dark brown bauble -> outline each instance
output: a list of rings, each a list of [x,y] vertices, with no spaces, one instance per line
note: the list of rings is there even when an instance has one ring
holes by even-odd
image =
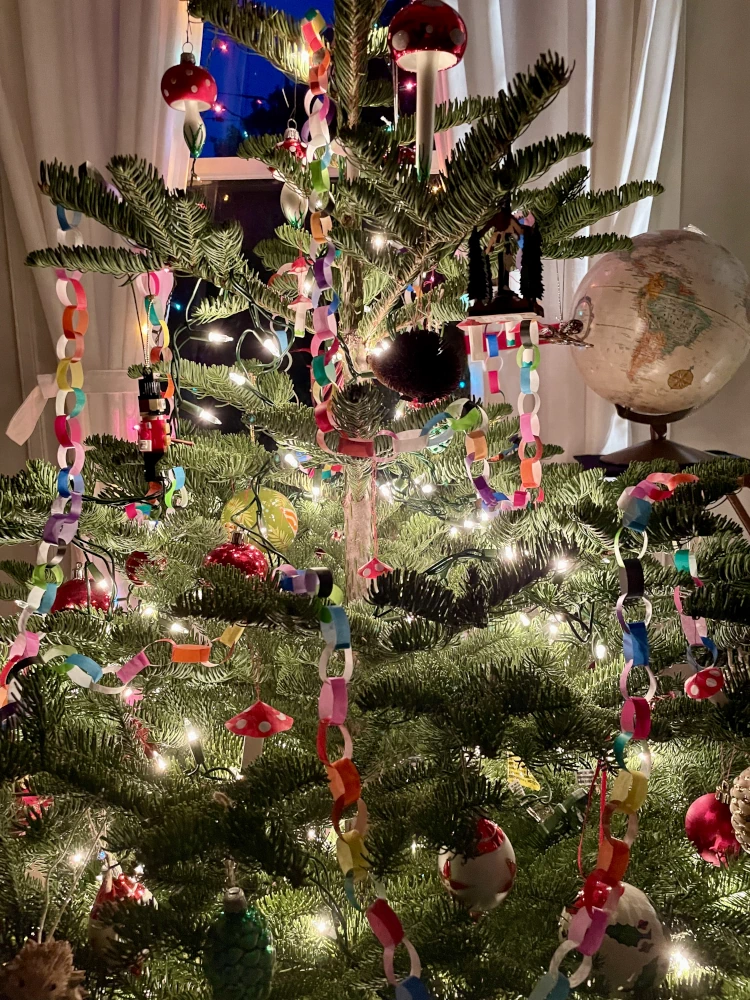
[[[0,1000],[46,1000],[53,997],[57,1000],[82,1000],[88,994],[81,984],[85,974],[74,968],[72,951],[69,942],[62,940],[50,940],[39,943],[29,939],[15,957],[0,969]]]
[[[248,577],[264,577],[268,571],[268,561],[264,553],[254,545],[237,540],[233,536],[232,540],[221,544],[207,554],[204,560],[204,566],[217,565],[232,566]]]
[[[59,586],[53,605],[50,609],[51,613],[79,608],[88,608],[86,579],[73,579],[65,582]],[[94,581],[90,581],[89,591],[90,601],[90,607],[97,610],[106,611],[110,608],[111,598],[109,591],[102,590]]]
[[[369,360],[373,372],[378,381],[408,399],[413,399],[423,403],[438,399],[453,392],[458,388],[466,362],[466,356],[459,343],[450,343],[434,331],[412,330],[399,335],[379,354],[371,353]]]

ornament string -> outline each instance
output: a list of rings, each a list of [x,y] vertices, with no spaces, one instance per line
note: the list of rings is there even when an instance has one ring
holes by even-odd
[[[600,948],[624,890],[622,880],[629,864],[631,848],[638,833],[638,811],[646,799],[652,763],[648,740],[651,728],[651,707],[656,691],[656,678],[651,669],[647,629],[651,616],[651,603],[645,596],[643,568],[640,561],[647,547],[646,529],[654,503],[669,498],[680,484],[696,482],[698,477],[686,474],[653,473],[634,487],[627,488],[618,500],[623,522],[615,534],[615,556],[619,568],[620,594],[616,606],[616,616],[623,632],[623,652],[626,663],[620,677],[620,690],[624,701],[620,718],[621,731],[614,739],[614,753],[619,768],[601,817],[601,832],[596,867],[585,879],[580,901],[570,923],[566,939],[556,949],[547,972],[540,978],[529,996],[529,1000],[566,1000],[571,990],[584,983],[592,971],[592,958]],[[620,547],[621,534],[628,529],[643,539],[639,556],[623,557]],[[641,695],[631,695],[629,689],[630,672],[639,667],[646,672],[649,684]],[[625,617],[625,604],[641,600],[647,610],[642,621],[628,621]],[[571,951],[578,951],[583,959],[569,977],[559,967]],[[622,839],[612,835],[611,819],[618,814],[626,816],[627,827]],[[631,769],[625,754],[634,740],[640,744],[639,769]]]
[[[319,724],[317,738],[317,754],[326,771],[333,802],[331,821],[337,837],[337,860],[344,876],[346,895],[352,906],[361,911],[354,886],[369,879],[371,875],[365,841],[368,825],[368,811],[362,796],[362,780],[353,758],[353,740],[347,724],[349,701],[348,689],[354,669],[350,624],[344,607],[322,601],[331,599],[334,585],[332,571],[326,568],[298,570],[286,564],[277,570],[282,590],[307,595],[317,600],[321,633],[325,644],[319,662],[319,675],[322,683],[318,704]],[[374,881],[378,898],[365,910],[371,929],[384,949],[383,964],[387,981],[395,986],[398,1000],[425,998],[427,994],[420,979],[421,965],[416,949],[405,935],[401,922],[387,901],[384,886]],[[410,957],[410,974],[405,980],[399,982],[394,969],[394,952],[402,944]],[[341,757],[332,761],[328,749],[328,730],[336,727],[343,741]],[[329,675],[329,664],[337,651],[343,654],[343,669],[340,674]],[[355,816],[342,827],[344,810],[356,808]]]
[[[17,633],[0,676],[0,724],[4,724],[19,711],[22,694],[18,679],[19,674],[37,660],[42,636],[25,628],[33,614],[45,615],[51,608],[64,574],[60,565],[77,532],[82,509],[84,486],[82,472],[85,459],[82,428],[78,419],[86,404],[83,367],[84,341],[89,321],[86,293],[81,282],[81,273],[56,269],[56,294],[63,308],[62,333],[56,344],[57,366],[54,432],[58,443],[57,462],[59,469],[57,480],[57,497],[52,503],[37,551],[36,563],[23,609],[19,617]],[[57,239],[61,244],[79,246],[84,243],[80,229],[81,213],[70,213],[59,204],[56,208],[58,224]]]

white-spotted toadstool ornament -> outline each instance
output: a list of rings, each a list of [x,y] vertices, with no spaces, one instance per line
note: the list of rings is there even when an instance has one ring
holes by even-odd
[[[226,728],[234,734],[244,738],[244,747],[241,765],[243,769],[259,757],[262,752],[265,739],[279,732],[285,731],[291,728],[294,720],[271,706],[258,700],[250,707],[232,718],[225,723]]]
[[[700,670],[686,679],[684,685],[685,695],[694,700],[702,700],[718,694],[724,688],[724,675],[722,669],[717,666],[711,666]]]
[[[375,556],[366,563],[361,566],[357,571],[358,575],[369,580],[394,571],[392,567],[384,563]]]
[[[416,136],[417,142],[417,175],[422,180],[430,176],[435,115],[435,87],[437,72],[457,65],[463,57],[467,41],[466,25],[459,14],[442,0],[413,0],[410,4],[398,11],[390,22],[388,40],[391,55],[400,69],[409,72],[416,72],[417,80]]]
[[[217,97],[217,84],[212,75],[204,68],[196,64],[192,51],[182,51],[180,63],[168,69],[164,74],[161,81],[161,93],[169,107],[185,113],[183,134],[192,158],[196,158],[200,155],[206,140],[206,128],[199,114],[211,108]]]

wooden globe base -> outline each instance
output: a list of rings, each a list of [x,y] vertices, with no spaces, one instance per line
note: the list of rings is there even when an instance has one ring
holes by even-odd
[[[627,465],[633,462],[649,462],[657,460],[666,460],[675,462],[683,467],[710,460],[716,457],[709,453],[677,443],[666,438],[668,424],[678,421],[691,413],[689,409],[666,414],[652,415],[641,414],[616,404],[617,414],[629,421],[650,425],[650,440],[629,447],[615,452],[600,456],[601,461],[613,465]]]

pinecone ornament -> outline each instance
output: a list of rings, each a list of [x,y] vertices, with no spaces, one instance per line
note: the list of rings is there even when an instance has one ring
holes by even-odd
[[[747,768],[736,777],[732,786],[729,806],[731,815],[731,821],[737,841],[745,852],[750,853],[750,768]]]
[[[27,941],[21,950],[13,959],[0,969],[0,1000],[39,1000],[55,996],[55,1000],[82,1000],[88,995],[82,984],[84,973],[74,968],[72,949],[68,941],[52,939],[41,943],[31,940]]]
[[[275,953],[271,935],[262,916],[248,905],[242,889],[234,887],[225,892],[222,913],[209,930],[203,957],[203,968],[212,989],[215,1000],[266,1000],[270,993],[275,961]]]

